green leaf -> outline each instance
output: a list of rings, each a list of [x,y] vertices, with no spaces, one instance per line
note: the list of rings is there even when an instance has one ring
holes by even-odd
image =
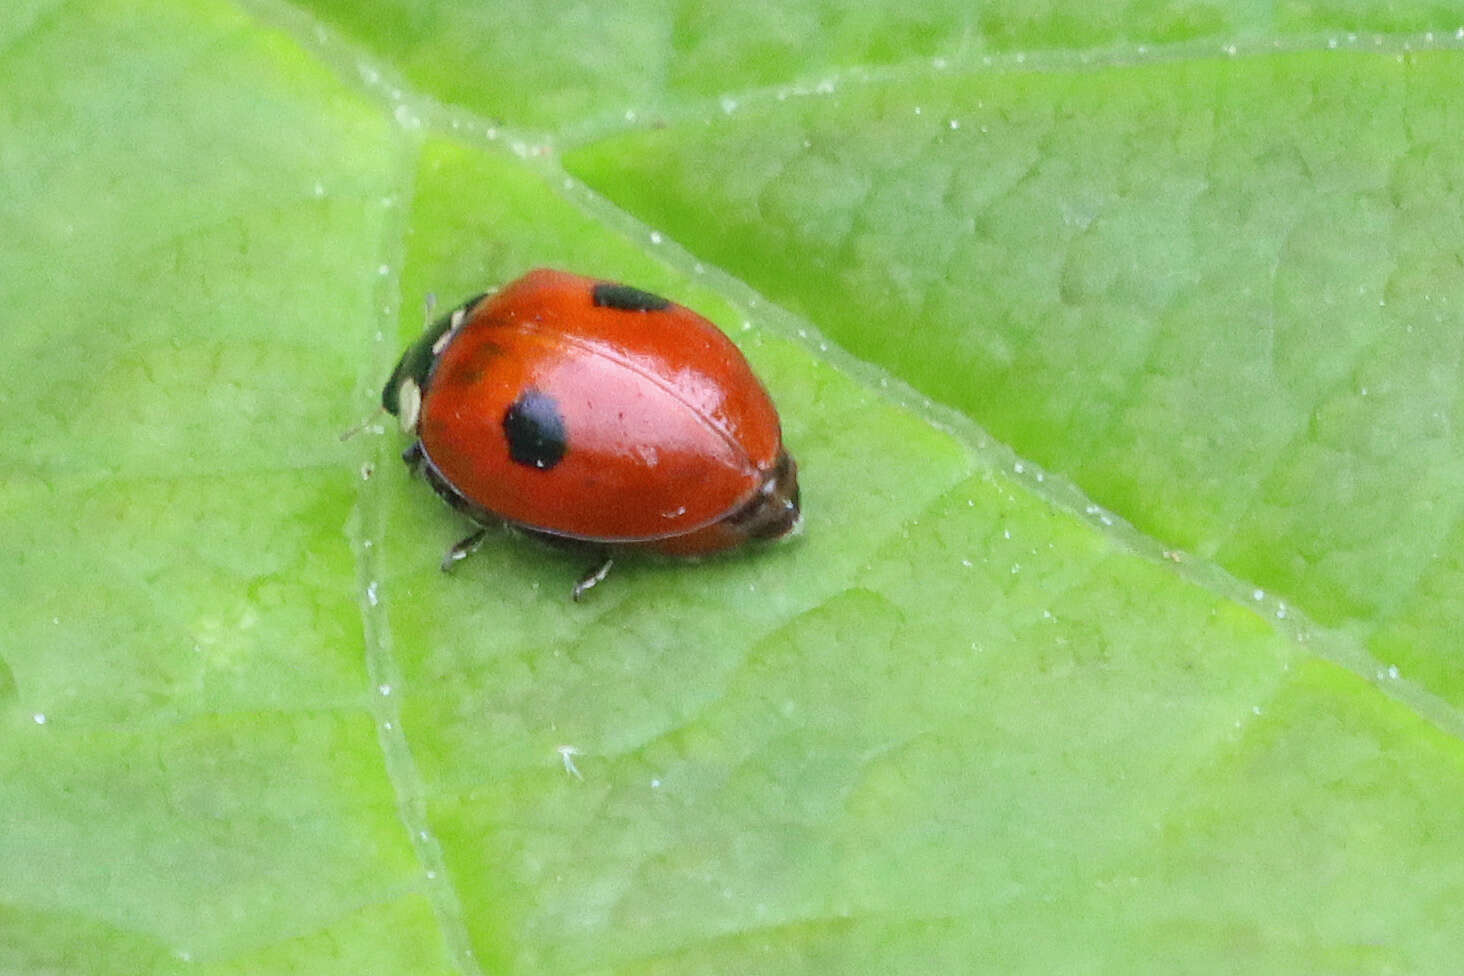
[[[1323,623],[1358,627],[1353,639],[1388,647],[1457,704],[1464,689],[1451,622],[1419,630],[1415,591],[1459,592],[1458,546],[1441,542],[1460,527],[1464,457],[1459,445],[1464,269],[1449,229],[1464,225],[1463,169],[1445,134],[1464,126],[1464,112],[1452,96],[1456,56],[1300,52],[1236,60],[1215,57],[1149,65],[969,75],[934,69],[704,120],[600,140],[570,156],[571,169],[783,304],[805,311],[846,347],[975,418],[1020,453],[1062,472],[1141,529],[1295,601]],[[1390,640],[1396,627],[1409,627],[1414,640]]]
[[[1432,4],[708,4],[32,0],[0,23],[2,337],[0,483],[0,972],[23,974],[251,973],[1454,972],[1464,947],[1454,920],[1464,902],[1464,670],[1454,635],[1464,621],[1464,492],[1458,72],[1461,11]],[[439,557],[467,528],[403,470],[394,429],[337,438],[368,413],[429,292],[448,305],[541,264],[628,281],[695,307],[728,329],[776,397],[804,488],[806,532],[790,542],[694,564],[629,559],[581,606],[567,600],[577,558],[503,533],[446,576]]]

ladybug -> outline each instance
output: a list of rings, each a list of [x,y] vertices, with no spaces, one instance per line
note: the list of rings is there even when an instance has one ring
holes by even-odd
[[[495,294],[473,297],[437,321],[405,352],[382,391],[382,405],[415,440],[402,457],[451,506],[480,526],[447,552],[444,570],[474,550],[492,524],[503,523],[548,540],[594,548],[602,557],[571,591],[576,600],[605,577],[618,550],[638,549],[676,556],[698,556],[785,536],[800,523],[800,502],[796,463],[783,446],[777,409],[738,348],[712,323],[689,309],[637,288],[554,270],[533,270]]]

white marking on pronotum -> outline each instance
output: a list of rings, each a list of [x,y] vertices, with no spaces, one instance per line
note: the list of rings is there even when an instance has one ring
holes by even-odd
[[[413,435],[416,431],[421,403],[421,390],[413,379],[403,379],[398,391],[398,415],[403,432]]]
[[[451,314],[449,328],[433,343],[432,352],[434,356],[440,355],[454,336],[466,317],[468,312],[467,306],[456,308]]]

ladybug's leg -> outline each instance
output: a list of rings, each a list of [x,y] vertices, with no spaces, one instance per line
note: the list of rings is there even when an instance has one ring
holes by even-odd
[[[614,559],[609,554],[604,554],[600,562],[589,570],[576,582],[571,592],[572,599],[576,602],[581,602],[586,592],[604,580],[613,566]]]
[[[480,547],[487,533],[487,528],[480,528],[451,547],[444,556],[441,563],[441,571],[446,572],[450,571],[454,564],[470,555]]]
[[[420,440],[414,440],[410,446],[404,450],[401,456],[411,474],[416,475],[420,474],[423,461],[425,457]]]

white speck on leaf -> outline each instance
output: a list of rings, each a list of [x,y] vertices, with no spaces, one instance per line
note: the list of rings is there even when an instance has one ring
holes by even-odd
[[[565,771],[579,780],[583,782],[584,777],[578,769],[573,758],[576,755],[580,754],[578,748],[568,745],[558,747],[557,751],[561,757]]]

